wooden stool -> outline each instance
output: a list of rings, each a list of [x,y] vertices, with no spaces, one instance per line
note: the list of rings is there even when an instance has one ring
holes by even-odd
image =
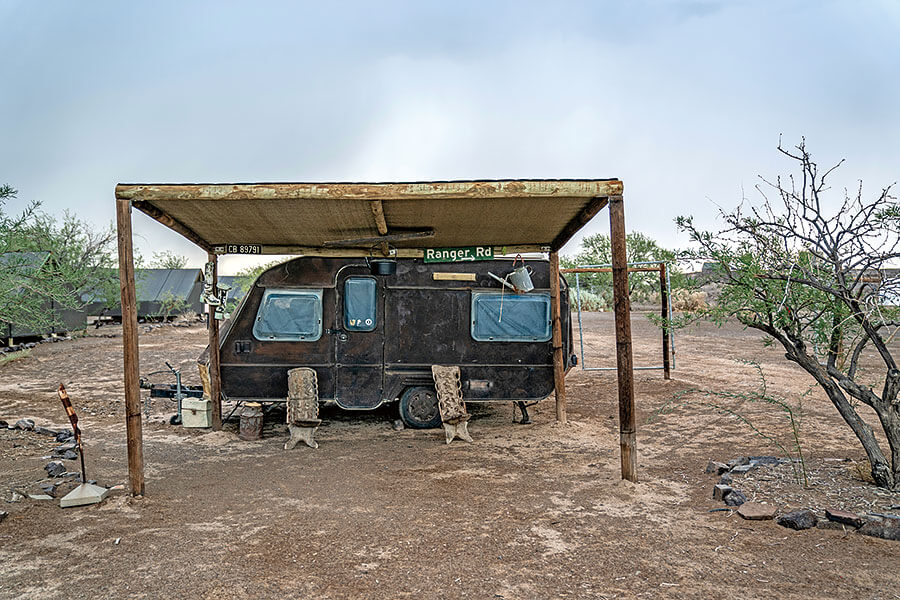
[[[467,423],[470,417],[467,412],[461,393],[460,378],[460,370],[458,366],[449,367],[433,365],[432,372],[438,399],[439,409],[444,429],[447,445],[456,437],[468,442],[473,441],[467,430]]]
[[[315,370],[308,368],[296,368],[288,371],[287,421],[291,439],[284,446],[285,451],[294,448],[298,442],[302,441],[310,447],[317,448],[319,444],[312,438],[321,421],[318,417],[318,399],[317,378]]]

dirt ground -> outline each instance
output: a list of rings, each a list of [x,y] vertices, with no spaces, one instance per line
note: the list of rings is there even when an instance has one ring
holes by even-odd
[[[762,364],[771,391],[796,404],[811,380],[749,330],[703,324],[677,335],[677,367],[670,382],[658,371],[637,371],[639,484],[620,482],[615,372],[572,370],[567,377],[569,424],[555,424],[553,398],[531,408],[534,425],[513,425],[511,405],[471,406],[473,444],[444,444],[442,431],[392,430],[393,408],[358,414],[325,409],[318,450],[301,447],[284,452],[285,427],[271,418],[260,442],[239,441],[233,421],[221,433],[169,426],[173,403],[156,399],[144,424],[146,496],[138,499],[116,490],[100,505],[60,510],[57,502],[28,499],[0,504],[11,515],[0,523],[0,598],[479,598],[900,598],[900,543],[818,528],[799,533],[768,522],[744,521],[711,498],[715,477],[704,472],[708,460],[784,453],[735,418],[707,406],[716,398],[695,394],[674,398],[677,391],[694,388],[743,394],[758,386],[753,368],[737,361],[750,358]],[[65,382],[83,424],[89,476],[108,486],[127,482],[121,375],[121,337],[107,326],[88,337],[36,347],[29,357],[0,366],[0,419],[34,418],[38,425],[64,428],[66,417],[54,393],[58,382]],[[734,484],[751,498],[776,504],[781,512],[802,507],[887,512],[900,498],[866,484],[856,472],[864,453],[825,397],[815,389],[803,399],[801,439],[811,487],[797,485],[790,465],[758,469]],[[38,433],[0,430],[0,497],[8,501],[14,489],[36,493],[55,441]],[[141,335],[141,373],[164,368],[165,359],[182,366],[188,383],[197,383],[195,359],[206,344],[204,328],[161,327]],[[585,316],[585,342],[588,366],[615,366],[611,314]],[[790,448],[785,414],[767,404],[734,400],[727,405]],[[633,315],[636,365],[659,364],[660,333],[643,315]]]

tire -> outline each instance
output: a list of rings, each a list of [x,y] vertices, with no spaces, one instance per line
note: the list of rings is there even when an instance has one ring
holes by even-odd
[[[402,420],[408,427],[416,429],[429,429],[438,427],[442,423],[436,392],[432,387],[419,386],[406,389],[399,400],[399,410]]]

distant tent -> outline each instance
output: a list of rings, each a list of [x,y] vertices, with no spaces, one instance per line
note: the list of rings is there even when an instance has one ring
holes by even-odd
[[[48,299],[43,304],[42,311],[53,314],[56,325],[49,326],[40,330],[0,321],[0,335],[5,339],[24,337],[32,337],[65,332],[84,328],[86,323],[86,314],[84,310],[62,307],[52,299]],[[0,255],[0,269],[15,270],[24,275],[37,272],[46,268],[53,258],[50,252],[9,252]],[[17,293],[18,289],[11,292]]]
[[[182,314],[200,314],[203,308],[200,298],[202,290],[201,270],[197,269],[136,269],[135,274],[138,316],[142,318],[151,317],[170,317]],[[109,309],[93,292],[84,292],[81,299],[88,303],[87,314],[93,316],[121,317],[121,307],[119,302]]]

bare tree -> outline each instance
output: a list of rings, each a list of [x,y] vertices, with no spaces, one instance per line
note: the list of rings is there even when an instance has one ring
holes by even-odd
[[[864,200],[862,183],[852,192],[846,190],[839,211],[828,215],[824,204],[828,178],[843,161],[822,172],[807,150],[804,139],[795,149],[777,148],[797,165],[799,174],[773,180],[762,179],[757,187],[762,199],[756,207],[745,202],[732,212],[721,211],[728,228],[717,233],[699,230],[688,216],[676,220],[681,229],[688,232],[697,248],[692,257],[714,261],[724,287],[721,295],[708,315],[718,319],[734,317],[747,326],[765,333],[784,347],[786,357],[807,371],[824,391],[865,449],[875,484],[887,488],[900,489],[900,372],[892,348],[900,327],[900,309],[896,306],[900,291],[900,272],[893,268],[900,260],[900,207],[887,186],[871,200]],[[878,418],[890,449],[890,460],[881,447],[871,426],[859,415],[860,404],[871,408]]]

